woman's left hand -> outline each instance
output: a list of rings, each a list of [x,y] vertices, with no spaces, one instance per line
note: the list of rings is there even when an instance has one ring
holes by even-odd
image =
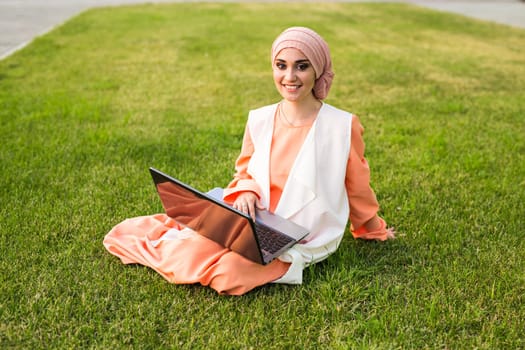
[[[381,218],[376,215],[369,220],[363,225],[356,230],[352,231],[354,238],[357,238],[373,240],[378,240],[383,241],[396,238],[396,233],[393,227],[387,227],[386,222]]]

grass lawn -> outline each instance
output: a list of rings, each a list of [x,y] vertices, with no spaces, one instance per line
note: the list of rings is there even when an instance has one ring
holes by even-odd
[[[0,62],[0,233],[0,348],[200,348],[419,349],[424,348],[507,349],[525,346],[525,31],[401,4],[198,4],[194,3],[97,9],[88,11],[34,41],[31,45]],[[357,241],[346,235],[339,250],[327,260],[306,270],[302,286],[268,285],[241,297],[223,297],[205,287],[171,285],[147,267],[124,265],[102,247],[102,239],[110,228],[125,218],[156,213],[162,209],[147,169],[152,165],[203,190],[229,183],[240,147],[248,109],[279,101],[271,76],[269,52],[272,41],[286,26],[307,25],[320,32],[331,45],[336,77],[327,102],[359,115],[366,130],[367,156],[372,169],[372,181],[382,208],[381,215],[398,230],[399,239],[386,243]]]

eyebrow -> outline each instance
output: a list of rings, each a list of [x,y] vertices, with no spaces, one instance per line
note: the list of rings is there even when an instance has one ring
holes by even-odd
[[[307,59],[302,59],[295,61],[295,63],[309,63],[309,60]],[[276,58],[276,61],[282,62],[286,63],[286,60],[278,58]]]

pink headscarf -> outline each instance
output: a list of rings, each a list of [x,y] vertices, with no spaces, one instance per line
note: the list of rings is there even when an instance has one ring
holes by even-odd
[[[330,89],[334,75],[332,71],[332,66],[329,48],[327,44],[322,37],[312,30],[305,27],[291,27],[282,32],[273,43],[271,55],[272,64],[280,51],[286,48],[295,48],[301,51],[312,64],[316,75],[316,81],[313,90],[314,96],[321,100],[326,98]]]

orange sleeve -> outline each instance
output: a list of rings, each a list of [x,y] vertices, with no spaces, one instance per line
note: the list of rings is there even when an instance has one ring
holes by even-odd
[[[370,170],[367,161],[364,156],[365,152],[365,144],[363,138],[364,129],[358,117],[354,116],[352,122],[351,146],[349,159],[347,165],[347,172],[345,181],[350,209],[350,221],[354,229],[359,229],[365,223],[377,214],[379,210],[379,206],[374,192],[370,186]]]
[[[232,204],[239,194],[246,191],[253,191],[260,199],[260,187],[247,172],[249,162],[254,151],[254,147],[247,124],[246,126],[240,154],[236,161],[234,178],[225,189],[223,193],[223,198],[225,202]]]

